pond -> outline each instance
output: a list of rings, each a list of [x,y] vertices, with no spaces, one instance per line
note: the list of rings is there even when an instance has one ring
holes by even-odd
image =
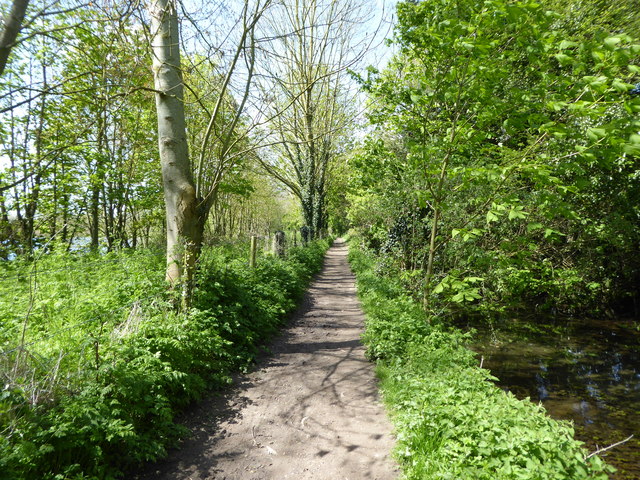
[[[634,435],[631,440],[600,455],[619,471],[610,478],[617,480],[640,479],[640,332],[637,324],[632,321],[619,319],[537,319],[498,321],[490,325],[470,323],[457,326],[464,329],[474,328],[478,331],[472,348],[481,356],[484,367],[490,369],[499,380],[498,385],[522,399],[528,397],[535,402],[541,401],[551,417],[573,421],[578,439],[584,442],[590,451],[613,444]]]

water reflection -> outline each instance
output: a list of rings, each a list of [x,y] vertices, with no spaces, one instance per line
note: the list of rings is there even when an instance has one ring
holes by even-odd
[[[599,320],[550,320],[543,323],[537,318],[535,323],[515,320],[492,325],[469,324],[460,326],[478,329],[477,342],[473,348],[484,357],[484,366],[500,379],[498,385],[520,397],[542,402],[552,417],[574,421],[577,438],[585,442],[589,450],[612,444],[634,434],[636,438],[602,456],[620,471],[611,477],[617,480],[640,479],[640,333],[632,322]]]

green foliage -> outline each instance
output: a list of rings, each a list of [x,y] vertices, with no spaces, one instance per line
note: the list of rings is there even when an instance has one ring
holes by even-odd
[[[271,256],[259,257],[257,269],[248,269],[248,245],[206,248],[200,261],[193,309],[187,314],[176,313],[163,281],[164,258],[147,252],[110,254],[102,258],[63,254],[40,259],[36,301],[30,307],[34,321],[27,324],[25,342],[19,356],[3,354],[12,349],[18,336],[12,327],[9,302],[4,304],[2,371],[6,385],[0,395],[0,479],[118,479],[127,468],[161,457],[186,431],[174,421],[176,413],[210,389],[225,386],[234,370],[247,369],[262,343],[280,327],[303,292],[312,275],[318,271],[329,242],[325,240],[290,250],[285,260]],[[5,264],[6,274],[33,286],[34,264]],[[49,377],[40,365],[49,365],[57,374]],[[27,286],[16,292],[16,300],[29,291]],[[93,315],[101,317],[97,331]]]
[[[370,70],[362,85],[372,98],[368,116],[375,128],[351,162],[350,218],[367,243],[385,256],[380,273],[411,272],[406,283],[418,298],[424,291],[425,303],[433,312],[498,311],[505,308],[534,308],[570,312],[618,305],[630,307],[640,281],[638,210],[640,190],[637,180],[639,97],[631,92],[638,80],[640,51],[637,40],[623,32],[607,33],[602,28],[574,33],[562,16],[538,2],[495,0],[487,2],[426,0],[419,2],[400,2],[394,40],[398,52],[383,71]],[[580,3],[580,12],[589,9]]]
[[[406,479],[507,479],[534,480],[551,479],[566,480],[591,479],[605,480],[612,470],[597,457],[585,459],[587,453],[573,437],[573,430],[569,423],[554,421],[546,415],[542,406],[519,400],[492,384],[493,377],[487,371],[477,367],[473,353],[465,347],[470,336],[435,323],[428,323],[423,309],[403,293],[403,287],[395,277],[384,278],[375,273],[376,261],[373,255],[352,246],[348,257],[357,276],[358,291],[367,317],[364,338],[369,356],[378,359],[378,368],[384,399],[391,411],[397,434],[396,454]]]

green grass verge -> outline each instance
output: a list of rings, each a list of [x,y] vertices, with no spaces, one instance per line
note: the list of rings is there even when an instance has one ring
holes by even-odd
[[[607,479],[612,469],[598,457],[586,458],[588,453],[574,437],[573,427],[567,422],[557,421],[547,417],[542,406],[520,400],[496,387],[489,372],[479,367],[473,353],[467,347],[468,335],[440,324],[429,324],[420,306],[406,294],[399,281],[377,275],[375,257],[351,245],[349,259],[357,278],[358,291],[367,318],[364,339],[369,357],[377,361],[383,397],[394,421],[397,437],[396,455],[406,479],[495,480],[557,480]]]
[[[260,259],[256,269],[249,269],[245,251],[232,246],[206,249],[201,258],[193,309],[187,314],[175,313],[162,281],[163,257],[145,254],[119,254],[89,261],[62,255],[43,260],[37,288],[29,303],[22,298],[33,286],[33,265],[6,265],[4,277],[18,283],[12,294],[16,301],[0,303],[1,372],[4,386],[0,392],[0,479],[15,480],[109,479],[122,477],[125,470],[162,456],[186,431],[174,422],[175,415],[210,389],[228,385],[232,371],[244,370],[251,364],[261,344],[283,324],[287,313],[294,309],[312,275],[320,269],[329,241],[318,241],[304,248],[291,248],[285,261],[268,255]],[[20,349],[13,348],[21,335],[25,310],[31,313],[25,332],[25,341]],[[89,270],[77,267],[76,263],[85,263]]]

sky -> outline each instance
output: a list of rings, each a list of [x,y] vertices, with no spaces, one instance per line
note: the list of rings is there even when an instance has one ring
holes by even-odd
[[[232,19],[238,17],[232,13],[240,5],[242,0],[222,0],[217,2],[209,0],[184,0],[184,13],[193,18],[193,24],[185,14],[182,21],[183,31],[188,38],[189,25],[198,24],[200,37],[199,42],[209,42],[208,47],[216,48],[219,38],[226,38],[233,40],[233,32]],[[392,54],[392,49],[384,44],[384,39],[391,36],[393,28],[393,21],[395,14],[395,6],[398,0],[362,0],[371,4],[370,17],[362,26],[359,35],[372,35],[375,31],[377,36],[372,42],[373,48],[369,50],[355,70],[363,70],[369,65],[382,68]],[[0,158],[0,170],[6,168],[8,163],[6,158]]]

